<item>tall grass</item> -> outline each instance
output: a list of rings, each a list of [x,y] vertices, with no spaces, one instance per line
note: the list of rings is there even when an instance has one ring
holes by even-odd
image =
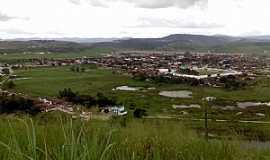
[[[211,140],[208,142],[198,136],[193,132],[186,129],[179,122],[173,121],[168,121],[150,120],[146,121],[140,120],[128,120],[123,123],[123,120],[113,120],[109,122],[95,121],[85,122],[78,120],[74,120],[67,118],[62,118],[46,121],[38,119],[33,120],[29,118],[16,119],[12,118],[2,118],[0,121],[0,159],[9,160],[22,160],[26,159],[31,160],[130,160],[153,160],[171,160],[175,159],[184,160],[223,160],[270,159],[270,154],[267,152],[241,149],[238,145],[222,140]]]

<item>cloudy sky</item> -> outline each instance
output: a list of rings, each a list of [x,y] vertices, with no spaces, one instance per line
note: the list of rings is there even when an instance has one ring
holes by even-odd
[[[169,0],[0,0],[0,38],[37,37],[133,37],[161,37],[166,35],[179,33],[212,35],[215,34],[238,35],[255,35],[270,34],[270,21],[269,0]]]

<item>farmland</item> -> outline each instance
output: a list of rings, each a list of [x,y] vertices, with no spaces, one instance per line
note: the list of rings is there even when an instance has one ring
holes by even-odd
[[[77,112],[91,112],[93,119],[86,121],[75,116],[76,110],[70,114],[59,112],[42,112],[34,115],[30,115],[20,112],[6,115],[2,114],[1,121],[5,122],[0,127],[4,133],[0,143],[3,158],[17,159],[23,157],[38,159],[89,159],[98,159],[97,157],[104,159],[139,159],[185,159],[212,159],[245,159],[249,157],[261,159],[268,158],[267,148],[270,138],[269,129],[270,111],[267,105],[270,100],[270,82],[268,77],[258,70],[258,76],[245,87],[235,88],[216,87],[205,85],[194,86],[187,83],[181,83],[157,81],[153,79],[141,79],[136,77],[124,70],[119,69],[117,60],[114,64],[118,67],[109,66],[114,59],[105,57],[86,60],[80,60],[81,64],[76,65],[77,61],[55,60],[49,60],[40,65],[26,66],[14,70],[15,78],[10,78],[15,85],[7,91],[33,99],[45,98],[46,99],[59,99],[59,91],[69,88],[80,96],[91,96],[95,101],[100,93],[106,97],[116,100],[116,105],[124,105],[129,114],[123,117],[112,118],[105,113],[101,113],[99,104],[85,106],[76,104],[74,108],[80,108]],[[208,114],[207,141],[204,136],[205,130],[204,120],[206,106]],[[139,109],[146,112],[143,118],[135,118],[135,112]],[[206,97],[216,97],[215,102],[206,104],[202,99]],[[50,61],[66,64],[57,66],[50,66]],[[11,138],[5,138],[7,133],[12,133]],[[255,104],[255,106],[244,107],[246,103],[250,105]],[[194,153],[190,152],[191,148],[195,148]],[[24,148],[25,144],[29,144],[29,148]],[[253,62],[245,62],[247,66]],[[249,141],[254,141],[259,144],[254,144]],[[123,63],[118,56],[119,63]],[[201,69],[204,75],[205,69]]]
[[[269,80],[264,78],[257,80],[259,81],[255,85],[248,88],[237,90],[229,90],[220,88],[204,87],[200,88],[182,84],[176,84],[156,83],[136,80],[125,74],[114,74],[111,69],[98,68],[94,68],[90,66],[86,66],[86,72],[82,73],[75,73],[70,71],[70,67],[46,68],[40,68],[28,70],[19,70],[15,73],[20,77],[30,78],[15,81],[16,85],[15,91],[22,92],[28,95],[36,97],[57,97],[59,90],[69,87],[73,90],[82,94],[87,94],[95,96],[99,91],[110,97],[116,97],[118,103],[126,105],[131,114],[134,108],[144,108],[149,116],[160,117],[168,117],[186,119],[203,118],[204,114],[203,109],[192,108],[188,109],[175,109],[171,106],[178,104],[181,105],[202,104],[201,98],[209,96],[215,96],[218,100],[217,104],[222,106],[231,105],[240,101],[265,102],[269,102]],[[243,120],[267,121],[270,117],[268,117],[270,111],[267,107],[260,106],[249,109],[226,110],[214,108],[209,113],[210,118],[217,119],[225,119],[234,121]],[[229,123],[219,123],[213,122],[210,123],[214,133],[220,134],[223,136],[227,134],[231,135],[235,132],[241,132],[248,127],[251,133],[247,133],[256,137],[256,134],[261,134],[258,129],[261,128],[263,132],[268,125],[260,125]],[[187,90],[192,91],[192,98],[170,98],[158,95],[160,91],[169,91],[171,90]],[[193,129],[198,130],[203,127],[203,122],[193,122],[185,121],[186,126]],[[135,91],[128,91],[112,90],[119,86],[124,86],[139,87],[142,89]],[[259,117],[255,115],[258,112],[266,114],[266,117]],[[234,115],[239,112],[243,112],[245,114],[238,116]],[[183,111],[189,113],[188,115],[182,115]],[[148,88],[156,88],[154,89],[146,89]],[[229,131],[233,128],[233,132]],[[222,128],[219,124],[222,124]]]
[[[113,50],[109,48],[89,48],[91,49],[84,50],[77,52],[58,52],[60,53],[54,52],[22,52],[24,53],[19,52],[17,53],[15,52],[7,54],[1,54],[0,57],[0,61],[2,62],[14,64],[19,63],[28,62],[32,59],[46,58],[50,59],[51,58],[59,59],[68,58],[78,58],[86,56],[87,57],[92,57],[104,55],[109,53],[109,52]]]
[[[46,68],[41,68],[25,70],[19,70],[15,73],[20,77],[30,78],[28,79],[15,81],[17,85],[16,90],[34,96],[57,96],[59,90],[64,88],[69,87],[76,91],[80,92],[84,94],[95,94],[100,91],[108,93],[114,93],[112,89],[119,86],[127,86],[147,88],[156,88],[156,90],[151,90],[146,92],[140,91],[134,93],[130,92],[118,91],[120,92],[116,94],[135,94],[133,95],[143,94],[151,96],[156,95],[159,91],[170,90],[189,90],[193,92],[193,97],[192,101],[199,102],[201,97],[214,96],[219,99],[231,101],[264,101],[266,102],[270,100],[270,95],[269,91],[270,85],[268,78],[260,78],[255,85],[249,87],[244,89],[234,90],[228,90],[220,88],[204,87],[200,88],[182,84],[177,84],[155,83],[143,81],[136,80],[127,75],[117,74],[113,74],[113,70],[101,68],[97,69],[92,69],[90,65],[89,68],[83,73],[75,73],[70,71],[70,67]]]

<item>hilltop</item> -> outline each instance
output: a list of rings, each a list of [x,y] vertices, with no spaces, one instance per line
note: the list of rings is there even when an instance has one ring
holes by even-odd
[[[54,52],[74,52],[81,51],[93,48],[103,48],[126,49],[153,50],[171,50],[194,51],[206,52],[210,51],[213,52],[236,53],[266,53],[270,52],[270,40],[269,36],[236,37],[221,35],[214,35],[212,36],[202,35],[178,34],[175,34],[160,38],[91,38],[63,38],[41,39],[43,38],[5,40],[0,41],[0,53],[25,52],[33,52],[37,51]]]

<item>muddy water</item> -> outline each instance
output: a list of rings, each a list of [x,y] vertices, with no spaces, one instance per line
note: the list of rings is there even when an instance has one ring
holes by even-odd
[[[196,108],[200,109],[201,107],[201,106],[197,104],[194,104],[190,105],[173,105],[172,107],[175,109],[185,109]]]
[[[192,92],[190,91],[163,91],[159,93],[159,95],[172,98],[192,98]]]
[[[136,91],[140,89],[138,88],[126,86],[121,86],[116,88],[115,89],[115,90],[128,91]]]
[[[263,106],[269,106],[270,108],[270,102],[268,103],[263,103],[257,102],[259,103],[255,102],[238,102],[237,105],[238,108],[245,109],[248,107],[252,107]]]

